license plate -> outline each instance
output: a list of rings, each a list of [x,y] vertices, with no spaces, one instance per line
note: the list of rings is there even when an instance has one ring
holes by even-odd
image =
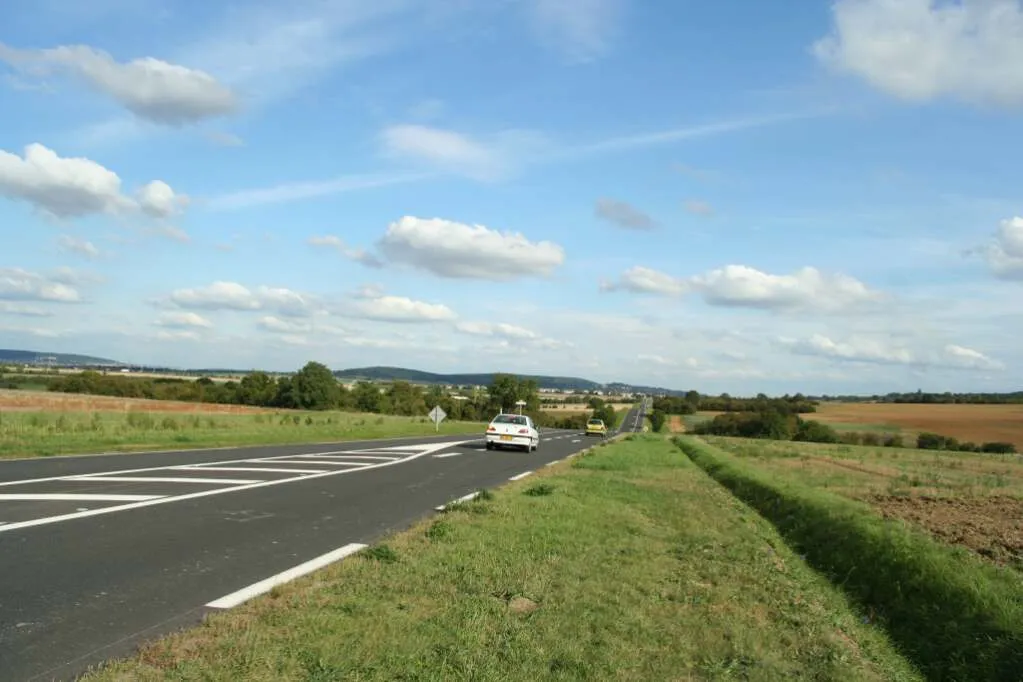
[[[509,441],[513,440],[513,436],[509,435],[502,435],[500,440]]]

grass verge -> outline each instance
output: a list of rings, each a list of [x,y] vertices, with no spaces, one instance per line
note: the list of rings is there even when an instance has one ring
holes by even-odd
[[[902,523],[887,521],[872,513],[868,505],[765,472],[693,437],[679,437],[674,440],[697,465],[772,522],[795,550],[804,554],[808,563],[839,585],[890,634],[901,650],[929,679],[976,680],[1019,680],[1023,667],[1023,587],[1011,572],[990,566],[962,550],[946,547]]]
[[[0,458],[33,457],[106,451],[130,451],[358,440],[379,438],[434,435],[436,426],[426,417],[405,417],[339,412],[299,412],[255,414],[178,414],[134,412],[33,412],[3,413],[0,419]],[[440,424],[440,434],[482,433],[484,426],[476,423],[445,421]]]
[[[231,612],[212,616],[201,626],[154,643],[131,659],[112,663],[83,680],[464,680],[756,680],[920,680],[919,675],[894,650],[883,632],[861,622],[840,593],[789,551],[772,526],[703,474],[665,438],[649,435],[626,437],[528,479],[485,494],[389,538],[354,557],[282,587]]]

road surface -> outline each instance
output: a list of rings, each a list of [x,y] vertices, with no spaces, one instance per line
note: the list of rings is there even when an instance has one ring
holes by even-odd
[[[483,487],[493,487],[595,444],[577,431],[544,430],[538,452],[486,451],[481,437],[463,436],[118,455],[98,455],[0,462],[0,680],[70,680],[98,661],[130,654],[143,641],[198,622],[226,596],[351,543],[370,544],[388,532],[406,527],[443,505]],[[622,431],[637,430],[637,408],[622,421]]]

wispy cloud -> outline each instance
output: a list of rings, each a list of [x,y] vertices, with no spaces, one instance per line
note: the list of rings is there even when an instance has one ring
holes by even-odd
[[[623,15],[625,0],[531,0],[527,5],[534,30],[543,42],[565,53],[570,60],[576,62],[588,62],[604,54],[609,48]]]
[[[435,176],[425,173],[400,173],[388,175],[348,175],[326,180],[288,183],[259,188],[236,191],[213,197],[202,202],[206,207],[216,210],[241,209],[264,205],[282,203],[354,191],[408,183],[426,180]]]

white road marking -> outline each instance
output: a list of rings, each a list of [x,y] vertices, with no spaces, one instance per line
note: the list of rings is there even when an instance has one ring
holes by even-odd
[[[513,481],[517,481],[529,476],[535,472],[532,471],[527,471],[517,475],[510,478],[509,480]]]
[[[311,455],[302,455],[298,456],[302,461],[315,462],[327,462],[341,460],[370,460],[362,463],[368,463],[371,461],[392,461],[401,458],[397,456],[388,456],[384,457],[380,456],[356,455],[343,456],[339,455]]]
[[[207,608],[227,609],[231,608],[271,590],[275,587],[300,577],[338,561],[367,547],[365,544],[352,543],[318,557],[213,601],[206,604]]]
[[[371,463],[367,462],[341,461],[339,460],[322,460],[320,461],[305,459],[303,460],[275,460],[273,464],[287,464],[310,465],[310,464],[332,466],[364,466]],[[257,459],[251,463],[260,463]]]
[[[441,506],[435,507],[435,511],[443,511],[449,507],[459,503],[464,502],[470,501],[478,497],[480,493],[477,491],[472,493],[465,495],[453,501]]]
[[[263,479],[239,479],[184,477],[136,477],[128,476],[124,477],[97,475],[83,475],[65,478],[64,480],[76,482],[133,482],[176,483],[192,483],[234,485],[242,485],[260,482]]]
[[[0,494],[0,501],[127,501],[141,501],[158,499],[166,496],[160,495],[121,495],[115,494],[109,495],[105,494],[29,493],[23,494]]]
[[[454,452],[452,453],[447,453],[434,455],[434,458],[447,458],[456,456],[460,456],[462,453],[458,452]]]
[[[451,441],[421,445],[415,453],[401,458],[354,468],[338,469],[307,475],[298,475],[244,485],[225,486],[220,488],[178,495],[156,496],[152,499],[93,509],[81,509],[75,512],[8,523],[0,528],[0,533],[32,527],[163,504],[296,482],[377,469],[403,463],[458,445],[473,441]],[[244,460],[229,460],[221,462],[212,462],[199,465],[171,467],[153,467],[107,472],[103,472],[104,476],[141,472],[149,472],[179,470],[196,471],[210,471],[212,464],[228,464]],[[21,485],[46,481],[68,480],[69,475],[43,478],[4,482],[0,485]],[[294,455],[264,458],[267,463],[271,463],[276,459],[286,459]],[[287,469],[287,473],[297,473],[297,469]],[[240,468],[226,468],[230,471],[238,471]]]
[[[570,442],[575,443],[577,443],[581,442],[581,439],[574,439]]]
[[[239,471],[262,472],[290,473],[307,474],[319,474],[326,473],[326,470],[308,469],[280,468],[256,467],[220,467],[200,465],[186,465],[169,467],[174,470],[195,471]]]
[[[545,442],[548,442],[554,439],[555,438],[549,437],[547,438],[545,438],[541,439]]]
[[[553,461],[549,462],[544,466],[552,466],[560,462],[562,460],[555,460]]]

